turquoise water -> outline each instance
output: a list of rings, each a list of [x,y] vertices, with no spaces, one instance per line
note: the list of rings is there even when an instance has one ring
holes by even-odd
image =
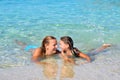
[[[104,43],[110,43],[114,45],[120,45],[119,40],[120,42],[120,0],[9,0],[0,0],[0,52],[0,68],[12,66],[18,66],[29,65],[30,61],[31,53],[21,50],[21,47],[15,44],[14,40],[20,40],[28,44],[36,45],[39,46],[43,38],[48,35],[52,35],[56,37],[58,41],[61,36],[67,35],[72,37],[77,47],[84,52],[86,52],[91,49],[99,46]]]

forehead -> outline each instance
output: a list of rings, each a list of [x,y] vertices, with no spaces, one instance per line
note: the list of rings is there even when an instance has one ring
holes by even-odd
[[[51,39],[50,41],[49,39],[49,44],[56,44],[57,42],[57,40],[55,39]]]
[[[61,40],[60,39],[60,44],[64,44],[65,43]]]

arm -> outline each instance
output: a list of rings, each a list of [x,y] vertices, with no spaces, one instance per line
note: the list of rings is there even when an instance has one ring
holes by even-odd
[[[87,62],[91,62],[91,59],[88,55],[81,52],[79,53],[79,57],[81,57],[87,60]]]
[[[65,62],[71,62],[69,63],[75,64],[75,60],[72,58],[70,58],[62,51],[60,55],[60,56],[64,61]]]
[[[38,64],[45,64],[45,62],[43,62],[39,61],[40,57],[41,59],[42,57],[41,49],[39,48],[37,48],[34,52],[32,56],[32,61]]]
[[[62,50],[60,55],[59,53],[60,57],[64,60],[67,60],[68,59],[66,55],[65,55],[63,51]]]
[[[96,55],[101,52],[105,50],[106,48],[111,47],[111,44],[103,44],[102,46],[90,52],[89,51],[89,55],[93,55],[91,56]]]

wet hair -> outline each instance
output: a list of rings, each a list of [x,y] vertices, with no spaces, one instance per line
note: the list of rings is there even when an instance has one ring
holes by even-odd
[[[50,42],[50,40],[56,40],[56,38],[52,36],[47,36],[43,39],[40,49],[41,47],[41,52],[43,56],[44,56],[46,52],[46,48],[45,45],[48,45]]]
[[[76,47],[75,49],[74,44],[72,38],[68,36],[64,36],[59,39],[62,40],[64,43],[69,45],[69,49],[71,50],[73,55],[77,57],[79,57],[79,53],[82,51],[79,51]]]

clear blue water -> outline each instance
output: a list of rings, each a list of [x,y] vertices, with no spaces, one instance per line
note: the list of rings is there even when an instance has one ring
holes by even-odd
[[[43,38],[48,35],[52,35],[56,37],[57,37],[58,41],[61,36],[67,35],[72,37],[77,47],[84,52],[86,52],[90,49],[97,47],[102,44],[105,43],[110,43],[114,45],[120,45],[119,40],[120,42],[120,0],[0,0],[0,67],[18,66],[25,65],[29,65],[30,61],[31,53],[25,51],[20,49],[20,48],[22,48],[15,44],[14,40],[20,40],[28,44],[31,44],[39,46]]]

